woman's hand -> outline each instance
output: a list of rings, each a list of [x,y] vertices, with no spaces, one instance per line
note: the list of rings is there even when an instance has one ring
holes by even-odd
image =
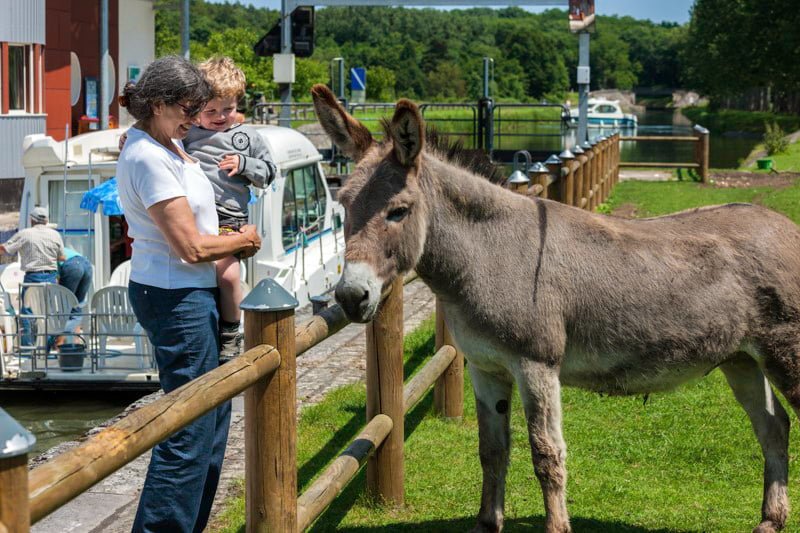
[[[240,156],[236,154],[228,154],[222,159],[218,165],[220,169],[229,171],[227,172],[229,177],[236,175],[238,171],[240,163]]]
[[[261,239],[257,233],[255,225],[244,225],[239,230],[242,237],[249,243],[247,247],[237,254],[240,259],[244,259],[255,255],[261,247]]]

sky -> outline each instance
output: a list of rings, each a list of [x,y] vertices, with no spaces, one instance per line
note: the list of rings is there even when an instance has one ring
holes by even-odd
[[[668,1],[658,0],[596,0],[596,10],[599,15],[611,15],[630,16],[640,19],[648,19],[658,22],[665,21],[683,23],[688,22],[690,9],[695,0],[672,0]],[[259,7],[267,7],[273,9],[280,9],[280,0],[245,0],[238,3],[250,4],[251,3]],[[544,8],[525,8],[534,11],[540,11]],[[390,2],[394,5],[402,4],[401,0]],[[215,2],[221,2],[224,0],[209,0]]]

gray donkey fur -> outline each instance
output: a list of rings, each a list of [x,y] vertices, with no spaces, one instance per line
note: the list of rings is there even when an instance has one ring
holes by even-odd
[[[527,421],[534,468],[543,492],[547,532],[571,532],[566,505],[566,449],[562,434],[560,391],[561,384],[612,394],[637,394],[667,390],[719,367],[750,418],[765,459],[762,519],[755,532],[782,530],[790,507],[787,495],[789,419],[769,384],[782,393],[797,413],[800,408],[800,229],[787,218],[755,205],[733,204],[703,208],[646,220],[624,220],[596,214],[547,200],[532,200],[508,191],[449,161],[446,153],[426,145],[423,121],[415,104],[401,99],[382,143],[376,143],[364,126],[348,115],[325,86],[312,89],[318,117],[331,138],[358,164],[339,196],[346,210],[346,265],[335,296],[351,319],[365,323],[375,315],[382,287],[413,268],[443,302],[447,324],[468,361],[477,402],[483,487],[476,531],[502,530],[505,482],[509,450],[509,406],[513,383],[519,388]]]

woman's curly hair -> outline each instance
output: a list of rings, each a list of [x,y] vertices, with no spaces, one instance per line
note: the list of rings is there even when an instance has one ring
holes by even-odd
[[[213,98],[213,92],[208,82],[198,68],[188,60],[179,56],[165,56],[154,61],[146,68],[138,82],[128,82],[123,89],[118,101],[136,120],[145,120],[153,117],[153,107],[160,103],[171,105],[180,102],[184,102],[191,107],[202,106]]]

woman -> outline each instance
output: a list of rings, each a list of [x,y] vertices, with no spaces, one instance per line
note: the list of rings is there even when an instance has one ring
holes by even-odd
[[[211,89],[198,70],[188,60],[173,56],[159,59],[149,65],[137,83],[126,85],[119,103],[139,121],[130,129],[117,166],[118,188],[133,244],[129,293],[133,309],[154,347],[162,389],[169,392],[218,366],[219,349],[216,274],[213,261],[231,255],[252,256],[261,245],[254,226],[245,226],[237,233],[219,237],[213,190],[196,161],[186,154],[179,139],[185,137],[200,110],[212,96]],[[226,403],[183,429],[154,448],[133,528],[135,532],[181,532],[202,531],[206,526],[218,481],[226,443],[231,404]]]

